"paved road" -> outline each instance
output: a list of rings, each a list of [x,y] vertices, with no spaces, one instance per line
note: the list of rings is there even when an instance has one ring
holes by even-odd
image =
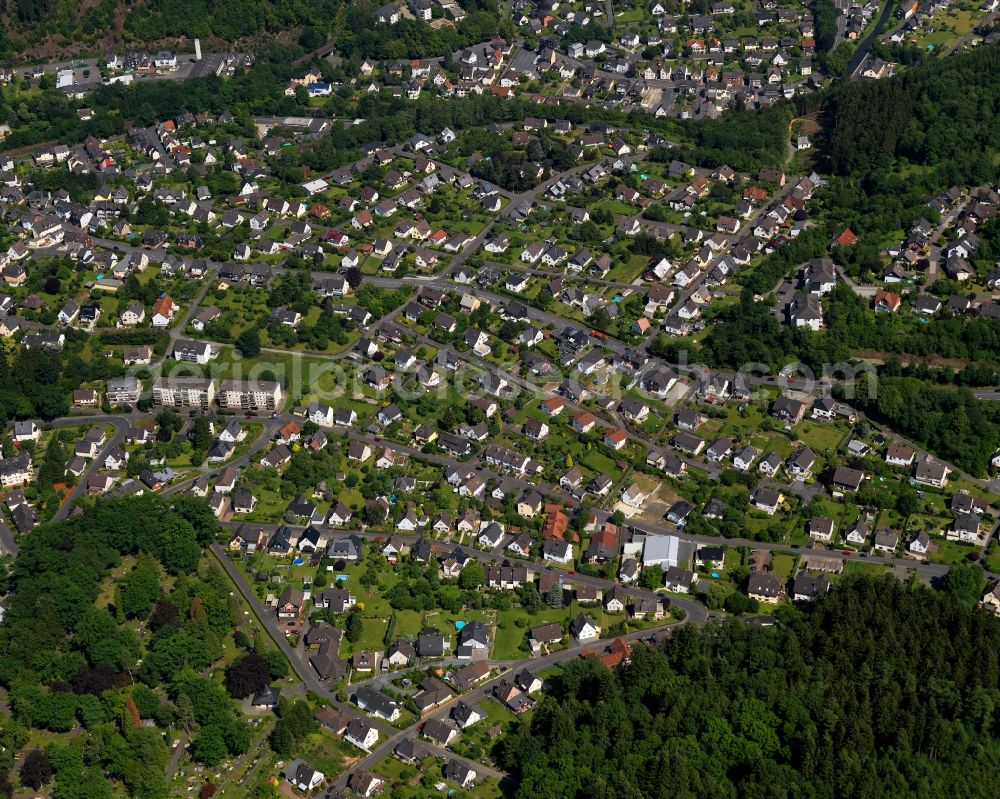
[[[166,767],[166,777],[169,782],[180,766],[186,751],[186,746],[189,739],[189,734],[184,730],[174,742],[170,758]]]
[[[11,525],[5,523],[0,526],[0,555],[10,555],[15,558],[19,552],[19,547],[14,538],[14,533]]]
[[[115,447],[120,445],[130,429],[131,421],[143,414],[124,414],[122,415],[109,415],[66,417],[54,420],[51,424],[54,428],[79,426],[88,424],[113,425],[115,429],[114,433],[109,437],[95,458],[90,461],[86,470],[79,478],[52,518],[53,523],[65,518],[71,511],[77,500],[86,493],[88,478],[100,469],[106,456]]]
[[[263,606],[241,573],[232,562],[225,550],[217,543],[213,543],[211,550],[256,616],[287,659],[291,667],[307,689],[319,695],[339,709],[353,717],[362,719],[371,725],[378,728],[382,734],[392,734],[396,729],[377,719],[368,717],[351,704],[340,702],[336,697],[316,675],[314,670],[302,660],[299,654],[289,643],[279,625],[275,614],[269,609]]]
[[[847,22],[847,15],[842,13],[838,5],[837,22],[837,31],[833,45],[830,49],[830,53],[833,53],[845,39]]]

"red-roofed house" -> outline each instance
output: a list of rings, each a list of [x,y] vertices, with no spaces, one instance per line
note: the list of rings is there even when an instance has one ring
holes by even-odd
[[[856,242],[857,237],[850,228],[845,228],[842,232],[832,239],[830,246],[831,249],[850,246]]]
[[[545,520],[543,527],[543,536],[564,539],[569,526],[570,519],[562,510],[562,506],[554,503],[544,505]],[[574,534],[574,539],[578,537]]]
[[[629,643],[619,638],[610,643],[603,652],[599,654],[592,649],[587,650],[581,653],[581,657],[599,657],[602,664],[607,668],[614,668],[619,666],[628,661],[631,655],[631,647]]]
[[[151,319],[153,327],[168,327],[178,307],[177,305],[168,294],[162,294],[153,304]]]
[[[884,290],[879,290],[874,297],[874,309],[877,311],[883,311],[894,312],[899,309],[902,299],[900,295]]]
[[[557,416],[564,408],[566,404],[564,399],[560,397],[551,397],[541,402],[540,407],[543,413],[550,416]]]
[[[618,450],[622,448],[627,443],[627,432],[621,428],[614,428],[605,432],[603,439],[603,443],[613,449]]]
[[[587,433],[596,425],[597,421],[596,416],[588,411],[581,411],[572,418],[571,423],[572,428],[578,432],[583,433]]]

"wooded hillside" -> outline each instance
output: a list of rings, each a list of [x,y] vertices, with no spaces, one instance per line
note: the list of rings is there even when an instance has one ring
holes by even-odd
[[[162,732],[171,728],[192,731],[192,757],[209,766],[250,747],[250,731],[221,685],[201,672],[223,657],[223,637],[232,634],[237,621],[228,583],[220,571],[200,561],[203,546],[211,540],[219,527],[202,501],[178,496],[170,506],[158,497],[146,496],[124,500],[108,500],[65,522],[37,527],[26,540],[13,569],[5,622],[0,631],[0,683],[5,687],[11,715],[0,724],[0,795],[9,795],[7,775],[30,729],[45,730],[45,748],[36,750],[32,770],[20,769],[21,784],[55,782],[53,796],[62,799],[101,799],[121,794],[120,786],[136,799],[157,799],[170,793],[164,776],[169,752]]]
[[[500,764],[520,778],[517,798],[650,799],[684,797],[941,797],[992,798],[1000,787],[1000,728],[995,710],[1000,699],[1000,623],[987,613],[961,606],[954,598],[887,578],[847,580],[812,612],[790,620],[781,628],[762,629],[734,621],[704,629],[681,627],[661,652],[636,646],[630,665],[610,672],[591,657],[572,663],[523,729],[508,736],[500,748]]]
[[[927,63],[887,80],[842,83],[832,96],[828,111],[831,127],[829,151],[833,171],[840,174],[857,174],[887,166],[895,159],[946,170],[952,182],[979,185],[993,178],[997,172],[989,156],[1000,149],[1000,126],[996,123],[1000,110],[1000,46],[989,46],[956,57]]]

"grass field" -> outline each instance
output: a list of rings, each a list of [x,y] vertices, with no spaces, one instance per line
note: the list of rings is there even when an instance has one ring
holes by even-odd
[[[887,564],[873,563],[869,563],[858,561],[846,561],[843,575],[852,575],[863,574],[876,576],[883,574],[890,568]]]
[[[835,450],[847,435],[846,431],[837,427],[809,422],[803,422],[793,431],[797,437],[818,454]]]
[[[979,551],[979,548],[973,545],[960,543],[955,541],[949,541],[942,538],[936,538],[934,541],[937,547],[937,551],[928,553],[927,559],[933,562],[953,565],[966,561],[969,554]]]
[[[605,280],[626,283],[630,283],[638,277],[644,270],[648,264],[648,260],[643,256],[632,255],[628,261],[620,261],[616,263],[605,278]]]
[[[772,557],[771,567],[771,571],[787,579],[791,576],[794,570],[797,559],[795,555],[788,553],[774,553]]]
[[[988,570],[995,573],[1000,571],[1000,547],[994,541],[989,548],[986,557],[983,562],[984,567]]]
[[[495,740],[490,738],[487,733],[492,728],[499,724],[504,731],[516,717],[504,708],[495,700],[491,698],[486,698],[474,704],[475,708],[483,715],[483,719],[462,732],[461,737],[451,746],[457,753],[479,762],[487,762],[491,757],[492,747]]]
[[[309,735],[298,749],[297,755],[328,776],[334,776],[343,770],[345,760],[355,755],[355,750],[348,744],[326,732],[319,732]]]

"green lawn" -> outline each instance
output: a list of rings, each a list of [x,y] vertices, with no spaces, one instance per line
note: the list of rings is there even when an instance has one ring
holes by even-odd
[[[407,610],[398,610],[396,613],[396,622],[394,630],[394,638],[407,637],[415,637],[419,634],[423,627],[423,614],[417,611]]]
[[[734,570],[740,566],[741,562],[741,554],[736,550],[728,547],[724,547],[724,555],[723,576],[727,576]]]
[[[216,360],[211,363],[212,375],[222,378],[253,379],[276,378],[284,388],[286,406],[306,402],[311,398],[321,398],[331,403],[337,388],[337,376],[341,369],[336,363],[317,355],[307,355],[296,352],[276,352],[271,350],[263,352],[255,360],[238,357],[232,347],[224,346]],[[356,339],[356,334],[352,334],[352,338]]]
[[[794,429],[795,435],[815,452],[820,453],[835,450],[847,434],[844,430],[833,426],[818,424],[814,422],[804,422]]]
[[[927,559],[936,563],[942,563],[952,565],[965,562],[969,554],[979,551],[979,548],[970,544],[966,544],[954,541],[949,541],[942,538],[936,538],[934,541],[937,547],[937,551],[928,553]]]
[[[503,794],[496,782],[488,779],[481,780],[468,791],[457,788],[450,783],[445,783],[448,787],[440,794],[422,786],[424,774],[432,785],[443,781],[443,761],[430,756],[421,763],[413,765],[405,764],[393,757],[387,757],[372,768],[372,772],[386,777],[391,788],[383,795],[398,799],[424,799],[431,796],[446,796],[450,799],[501,799]]]
[[[481,763],[489,758],[494,742],[488,735],[488,731],[496,725],[500,725],[504,731],[516,717],[491,698],[487,698],[474,703],[479,712],[484,716],[482,720],[462,732],[461,736],[451,747],[459,754]]]
[[[778,432],[771,432],[753,436],[749,442],[762,451],[762,457],[766,457],[772,451],[778,454],[781,458],[786,459],[791,455],[794,448],[791,441],[785,434]]]
[[[610,281],[626,283],[630,283],[634,280],[641,274],[648,264],[648,259],[641,256],[633,255],[626,261],[618,261],[612,268],[604,279]]]
[[[601,210],[608,211],[614,214],[626,215],[627,216],[634,215],[638,209],[630,204],[617,200],[612,197],[609,197],[587,205],[590,210]]]
[[[788,553],[776,553],[772,555],[771,571],[785,578],[789,578],[794,570],[797,558],[795,555]]]
[[[816,506],[815,515],[822,517],[829,517],[839,522],[839,518],[842,512],[843,505],[828,499],[820,498],[813,503],[811,507]]]
[[[595,449],[585,453],[578,459],[578,463],[589,468],[598,473],[607,473],[611,476],[616,479],[620,477],[620,473],[615,464],[615,460],[601,452]]]
[[[254,488],[254,495],[258,501],[253,513],[238,516],[238,518],[251,521],[280,523],[284,521],[284,515],[290,501],[278,493],[265,488]]]
[[[849,560],[845,564],[843,575],[856,575],[860,574],[873,575],[877,576],[883,574],[886,570],[890,568],[887,564],[875,563],[869,563],[861,561]]]
[[[521,609],[513,609],[499,612],[493,650],[493,658],[497,660],[514,660],[528,656],[521,646],[526,640],[531,627],[554,621],[562,622],[572,618],[571,609],[575,603],[567,609],[556,609],[545,607],[532,617]]]
[[[352,643],[345,640],[341,647],[341,654],[345,657],[356,652],[373,651],[381,652],[385,649],[384,641],[387,625],[385,619],[370,617],[366,609],[363,613],[363,634],[359,641]]]
[[[298,748],[297,755],[328,776],[334,776],[343,770],[344,759],[356,756],[356,750],[331,734],[324,732],[310,734]]]

